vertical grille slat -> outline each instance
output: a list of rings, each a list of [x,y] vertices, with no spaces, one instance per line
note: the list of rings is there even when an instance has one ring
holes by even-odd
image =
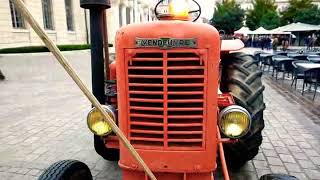
[[[128,90],[129,128],[129,138],[132,144],[138,148],[172,150],[199,150],[204,148],[204,135],[205,99],[206,67],[202,57],[197,54],[195,49],[194,52],[183,52],[161,50],[161,52],[139,52],[138,49],[135,56],[127,60],[128,66]]]

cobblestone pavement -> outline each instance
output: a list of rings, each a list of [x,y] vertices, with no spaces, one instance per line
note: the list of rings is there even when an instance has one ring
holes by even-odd
[[[95,179],[121,179],[121,173],[116,163],[106,162],[96,154],[93,148],[93,140],[92,135],[87,129],[85,121],[86,114],[90,107],[89,103],[62,69],[53,59],[52,55],[44,54],[36,55],[20,55],[0,56],[0,67],[8,80],[0,83],[0,179],[6,180],[13,179],[36,179],[45,168],[56,161],[64,159],[78,159],[88,164]],[[290,98],[290,92],[283,90],[268,78],[264,78],[264,83],[266,87],[265,94],[265,100],[267,107],[265,114],[265,122],[266,126],[263,132],[264,140],[259,153],[253,160],[249,162],[238,172],[231,172],[234,179],[253,180],[266,173],[286,173],[294,175],[301,179],[320,179],[320,126],[313,123],[312,118],[320,118],[311,113],[307,107],[297,101],[300,97]],[[90,70],[89,53],[85,51],[73,53],[64,53],[70,58],[73,65],[79,72],[80,76],[90,83]]]

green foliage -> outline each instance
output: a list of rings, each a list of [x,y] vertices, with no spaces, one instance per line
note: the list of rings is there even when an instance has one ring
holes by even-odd
[[[295,22],[295,20],[298,16],[299,15],[303,12],[309,11],[307,10],[311,8],[315,5],[312,5],[312,0],[289,0],[289,5],[287,9],[282,12],[281,13],[281,23],[284,25],[289,24]]]
[[[246,21],[246,25],[252,30],[254,30],[261,26],[265,28],[266,29],[272,29],[278,27],[280,24],[280,18],[277,12],[277,7],[275,3],[275,0],[255,0],[251,3],[253,3],[253,9],[249,10],[247,16]]]
[[[269,29],[268,30],[277,28],[280,24],[280,19],[278,14],[276,14],[278,13],[273,11],[269,11],[261,17],[260,22],[260,26],[264,27],[265,29]]]
[[[49,52],[49,50],[44,46],[24,46],[26,47],[22,47],[8,48],[0,49],[0,54],[5,54],[22,53],[32,53],[45,52]],[[58,48],[62,51],[70,51],[79,50],[90,49],[90,45],[88,44],[79,44],[77,45],[58,45]],[[112,47],[112,44],[109,44],[109,47]]]
[[[304,9],[300,10],[297,12],[297,16],[294,18],[294,22],[300,22],[310,24],[319,25],[320,23],[320,8],[316,6],[314,6],[309,9]]]
[[[219,30],[224,30],[226,34],[231,34],[236,30],[240,29],[243,25],[243,21],[245,13],[243,9],[240,8],[240,5],[235,2],[235,0],[223,0],[222,3],[217,2],[214,14],[213,13],[213,18],[211,19],[210,24],[214,26]]]

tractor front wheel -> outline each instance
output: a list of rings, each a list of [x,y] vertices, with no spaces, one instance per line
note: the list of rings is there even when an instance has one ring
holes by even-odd
[[[282,174],[268,174],[261,176],[259,180],[297,180],[299,179],[295,177],[290,175]]]
[[[96,135],[94,135],[94,146],[97,153],[106,160],[111,161],[119,161],[119,157],[120,157],[119,153],[119,149],[107,148],[105,145],[104,140],[100,137]]]
[[[79,161],[75,160],[63,160],[57,162],[53,164],[48,168],[39,176],[38,180],[92,180],[92,176],[90,170],[87,165]]]
[[[264,127],[263,113],[265,106],[263,99],[263,95],[264,87],[261,80],[262,73],[259,69],[253,56],[242,53],[230,53],[222,56],[222,71],[220,87],[222,92],[229,92],[234,98],[236,104],[245,108],[249,111],[252,116],[252,123],[250,131],[236,143],[232,144],[224,144],[225,155],[228,166],[235,168],[239,168],[246,162],[254,158],[257,154],[262,141],[262,136],[261,132]]]

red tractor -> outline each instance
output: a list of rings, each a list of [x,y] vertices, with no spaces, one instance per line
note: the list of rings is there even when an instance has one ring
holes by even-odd
[[[160,21],[129,25],[122,28],[117,32],[116,41],[116,61],[109,64],[107,57],[104,61],[103,48],[103,34],[101,29],[104,9],[109,7],[109,2],[102,0],[80,0],[82,7],[90,9],[91,23],[92,67],[92,79],[93,93],[101,103],[105,104],[105,109],[121,129],[155,175],[160,180],[214,180],[218,164],[221,164],[225,180],[229,178],[227,166],[238,168],[256,155],[262,142],[262,137],[261,133],[264,127],[263,113],[265,106],[263,99],[264,86],[261,81],[262,72],[258,68],[255,59],[250,55],[238,52],[229,53],[240,49],[244,46],[240,40],[221,40],[218,31],[209,24],[190,22],[191,14],[196,12],[197,16],[193,21],[199,18],[201,11],[199,4],[193,0],[199,9],[192,11],[177,6],[186,6],[175,0],[169,1],[168,10],[169,14],[158,14],[157,8],[162,1],[157,4],[155,12]],[[119,161],[123,180],[148,180],[147,175],[116,136],[97,110],[93,108],[89,113],[87,119],[89,128],[94,134],[94,143],[97,153],[108,161]],[[48,168],[38,179],[90,179],[91,175],[87,166],[77,161],[61,161]],[[104,69],[110,69],[106,74]]]

